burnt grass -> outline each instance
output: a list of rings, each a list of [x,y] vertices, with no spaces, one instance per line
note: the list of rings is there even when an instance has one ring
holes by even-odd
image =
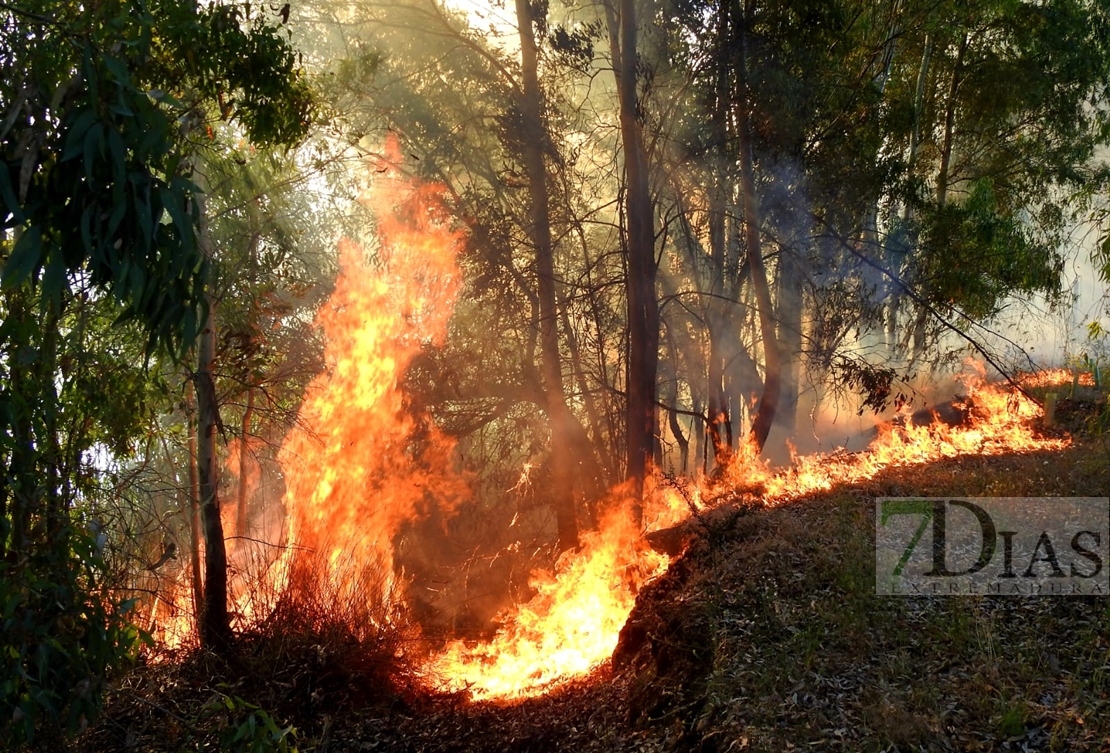
[[[379,650],[334,636],[327,641],[250,639],[232,664],[200,652],[138,667],[117,681],[100,720],[68,748],[79,751],[162,751],[235,749],[229,733],[244,727],[256,705],[278,724],[296,726],[295,744],[301,751],[721,751],[1110,751],[1110,598],[884,597],[874,596],[874,498],[881,496],[1104,496],[1110,493],[1110,438],[1086,435],[1077,424],[1074,445],[1063,451],[954,459],[884,472],[870,482],[815,495],[771,509],[727,503],[695,523],[696,537],[666,575],[642,591],[611,662],[587,677],[534,699],[508,703],[471,703],[463,695],[433,696],[421,690],[396,643]]]

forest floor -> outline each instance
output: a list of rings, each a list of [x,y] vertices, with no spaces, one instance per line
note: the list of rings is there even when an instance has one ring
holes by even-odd
[[[380,680],[374,666],[338,671],[318,644],[306,655],[285,657],[264,684],[249,667],[230,668],[209,654],[139,667],[120,680],[108,698],[105,716],[71,747],[81,751],[247,750],[246,739],[263,739],[268,719],[297,726],[296,746],[304,752],[399,751],[438,753],[453,751],[988,751],[1110,751],[1110,599],[1099,597],[879,597],[874,594],[874,499],[883,496],[1105,496],[1110,493],[1110,437],[1077,431],[1073,445],[1063,451],[954,459],[884,472],[867,483],[820,493],[774,508],[722,507],[701,522],[700,535],[664,577],[644,589],[612,662],[583,679],[538,698],[510,703],[471,703],[459,696],[430,697],[397,681]],[[270,711],[264,715],[240,698]]]

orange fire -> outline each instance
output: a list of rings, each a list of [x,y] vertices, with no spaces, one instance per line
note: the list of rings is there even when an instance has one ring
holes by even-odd
[[[779,504],[814,491],[831,489],[836,484],[854,483],[871,478],[887,467],[914,465],[962,455],[993,455],[1015,452],[1063,449],[1070,440],[1041,437],[1033,431],[1029,422],[1043,415],[1041,408],[1026,396],[987,382],[982,363],[970,360],[965,365],[969,371],[957,376],[966,393],[962,401],[968,419],[960,426],[950,426],[939,420],[916,426],[907,418],[902,424],[891,422],[880,426],[878,436],[863,452],[845,455],[813,455],[793,458],[792,466],[780,471],[772,471],[750,445],[741,448],[726,471],[725,478],[730,483],[762,486],[764,504]]]
[[[455,260],[462,243],[442,205],[439,188],[408,181],[395,172],[369,198],[378,217],[378,246],[373,264],[356,244],[344,241],[340,249],[340,273],[331,297],[316,319],[326,336],[325,369],[308,387],[297,426],[286,436],[279,457],[285,476],[289,578],[325,577],[327,592],[339,598],[395,600],[401,587],[394,573],[393,539],[402,524],[426,514],[431,504],[449,510],[466,494],[466,486],[453,471],[453,444],[425,414],[408,406],[399,382],[413,359],[425,346],[442,345],[462,280]]]
[[[638,531],[630,529],[627,516],[615,514],[606,519],[598,531],[587,536],[580,552],[565,554],[554,573],[542,573],[532,582],[538,596],[505,614],[504,627],[491,643],[471,647],[456,642],[428,665],[429,675],[449,689],[468,689],[474,699],[523,697],[542,692],[556,682],[585,674],[610,657],[639,588],[665,571],[670,560],[646,546]],[[850,455],[796,457],[790,468],[775,472],[749,444],[740,448],[720,479],[699,478],[680,490],[655,480],[647,506],[646,528],[650,531],[677,525],[712,496],[712,487],[761,488],[763,504],[774,505],[840,484],[871,478],[885,467],[925,463],[969,453],[980,455],[1063,448],[1068,440],[1040,438],[1031,429],[1028,421],[1040,415],[1040,407],[1028,399],[985,382],[982,367],[973,363],[974,373],[962,376],[970,418],[965,426],[950,427],[938,421],[928,425],[887,425],[866,451]]]
[[[584,535],[580,550],[563,555],[553,572],[534,573],[531,584],[537,595],[526,604],[515,606],[503,616],[503,627],[491,642],[472,646],[460,641],[454,642],[425,666],[431,683],[447,690],[468,690],[473,699],[504,698],[534,695],[559,682],[588,673],[612,654],[622,627],[632,609],[639,587],[665,572],[669,559],[649,548],[627,513],[627,506],[614,505],[597,530]]]
[[[399,381],[422,348],[442,344],[462,279],[455,260],[462,241],[444,210],[438,187],[420,186],[392,172],[370,198],[379,219],[377,249],[369,256],[352,241],[341,244],[341,269],[333,295],[316,318],[327,339],[324,371],[307,388],[298,424],[285,438],[279,457],[285,477],[286,553],[265,572],[268,589],[234,588],[237,614],[266,615],[267,604],[257,593],[279,594],[285,589],[323,586],[335,598],[372,600],[390,607],[404,604],[406,583],[395,564],[394,540],[405,523],[421,518],[435,505],[449,514],[468,498],[466,480],[455,470],[454,445],[424,412],[409,403]],[[565,553],[550,571],[534,572],[530,581],[535,596],[500,615],[501,630],[488,643],[452,642],[426,660],[425,677],[433,688],[468,691],[473,699],[498,699],[536,695],[561,682],[590,672],[610,657],[640,589],[667,569],[670,558],[652,549],[628,516],[627,494],[619,487],[610,494],[599,529],[583,535],[580,549]],[[881,428],[878,437],[864,453],[799,457],[785,470],[773,470],[748,444],[741,447],[718,477],[693,479],[680,488],[657,477],[648,482],[644,524],[650,532],[679,524],[725,488],[756,490],[765,504],[778,504],[818,490],[870,478],[884,468],[956,456],[1060,448],[1068,441],[1038,437],[1028,425],[1041,411],[1033,401],[986,383],[981,368],[963,379],[968,419],[963,425],[892,423]]]
[[[1095,387],[1096,383],[1093,372],[1076,372],[1069,369],[1059,368],[1052,368],[1039,371],[1022,373],[1017,376],[1017,381],[1027,388],[1040,388],[1065,387],[1075,384],[1086,387]]]

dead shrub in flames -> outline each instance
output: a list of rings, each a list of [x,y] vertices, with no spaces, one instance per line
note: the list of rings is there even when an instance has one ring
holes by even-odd
[[[407,618],[394,573],[382,571],[380,564],[357,562],[351,557],[327,564],[307,552],[296,552],[281,591],[255,594],[259,603],[267,602],[273,605],[263,618],[243,630],[240,655],[253,675],[291,688],[290,700],[314,709],[345,702],[372,703],[406,691],[413,683],[420,630]],[[267,579],[250,579],[259,588],[268,590]],[[380,598],[354,598],[359,594],[381,594]],[[343,570],[344,578],[336,579],[334,570]]]

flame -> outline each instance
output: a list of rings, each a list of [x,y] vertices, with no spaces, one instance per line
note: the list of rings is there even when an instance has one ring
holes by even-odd
[[[1042,388],[1063,387],[1075,384],[1086,387],[1096,387],[1096,381],[1092,372],[1076,372],[1072,370],[1063,368],[1054,368],[1033,372],[1025,372],[1017,375],[1016,381],[1026,388]]]
[[[794,458],[791,467],[775,472],[750,443],[741,447],[723,473],[725,484],[736,486],[761,486],[764,504],[775,505],[818,491],[827,490],[838,484],[850,484],[870,479],[887,467],[915,465],[963,455],[995,455],[1005,453],[1063,449],[1070,440],[1038,436],[1030,425],[1031,420],[1044,416],[1041,407],[1025,396],[986,381],[984,366],[979,362],[971,360],[964,363],[968,371],[957,376],[967,395],[957,402],[966,414],[966,421],[952,427],[935,417],[930,424],[915,425],[907,415],[903,423],[890,422],[880,426],[878,436],[863,452],[851,454],[817,454]]]
[[[583,535],[579,551],[565,553],[553,571],[534,573],[530,583],[536,594],[527,604],[515,606],[502,617],[503,627],[491,642],[472,646],[462,641],[452,642],[424,668],[432,683],[446,690],[468,690],[473,699],[506,698],[534,695],[561,681],[589,673],[612,654],[640,587],[665,572],[670,559],[648,547],[628,513],[628,505],[613,504],[597,530]]]
[[[468,499],[467,480],[455,471],[454,444],[404,392],[401,382],[409,366],[425,347],[441,345],[462,282],[456,259],[462,242],[443,207],[441,187],[416,184],[392,170],[368,199],[378,215],[378,246],[371,255],[349,240],[340,245],[340,270],[333,295],[315,319],[326,337],[325,370],[307,388],[297,426],[286,435],[279,456],[285,479],[286,553],[255,572],[268,588],[233,587],[234,609],[244,621],[267,614],[277,596],[289,589],[322,587],[331,598],[366,601],[402,609],[407,587],[395,561],[394,542],[405,523],[422,518],[436,505],[447,514]],[[453,641],[427,657],[423,671],[430,687],[468,693],[472,699],[500,699],[536,695],[562,682],[591,672],[610,657],[640,590],[668,568],[670,557],[652,549],[631,516],[627,489],[617,487],[609,495],[597,530],[583,534],[579,549],[564,553],[551,569],[534,572],[529,582],[534,596],[499,615],[500,631],[488,642]],[[1068,440],[1039,437],[1029,426],[1041,410],[1031,399],[987,383],[981,365],[962,376],[964,422],[952,427],[940,421],[915,426],[908,418],[884,425],[870,447],[862,453],[795,457],[792,466],[776,471],[746,442],[719,474],[678,483],[655,476],[646,485],[644,524],[649,532],[672,527],[725,497],[747,494],[773,506],[839,484],[862,481],[891,466],[926,463],[949,457],[1063,448]],[[191,633],[186,598],[159,601],[153,614],[168,625],[160,637],[169,644]],[[531,466],[524,464],[516,489],[531,485]]]
[[[271,547],[231,547],[230,610],[240,628],[271,612],[281,594],[291,588],[316,589],[334,599],[374,599],[389,608],[400,607],[404,588],[394,571],[394,538],[403,524],[426,515],[434,504],[448,512],[466,493],[466,482],[454,471],[454,443],[439,430],[424,411],[410,404],[400,384],[410,363],[425,347],[441,345],[463,279],[455,260],[463,242],[442,202],[443,187],[406,178],[387,164],[379,176],[377,188],[363,195],[377,217],[377,246],[371,255],[351,240],[340,242],[339,271],[333,294],[314,319],[325,336],[325,370],[307,386],[296,426],[287,433],[278,455],[285,481],[286,547],[275,562]],[[187,577],[181,573],[176,588],[163,588],[150,609],[152,635],[169,649],[196,644]],[[226,499],[222,511],[226,535],[233,535],[231,504]],[[237,445],[228,464],[234,475],[238,462]],[[400,154],[395,142],[386,149],[390,157]]]
[[[426,514],[432,504],[450,510],[465,494],[465,483],[452,472],[454,443],[438,429],[427,415],[409,405],[400,383],[409,365],[425,346],[442,345],[462,280],[456,261],[462,239],[442,207],[442,187],[416,183],[393,171],[383,185],[365,197],[376,209],[379,242],[376,263],[369,263],[359,245],[346,240],[340,246],[340,271],[333,294],[315,320],[326,336],[325,371],[309,384],[296,428],[288,433],[278,457],[285,474],[289,553],[286,564],[291,578],[323,572],[332,594],[342,598],[393,600],[400,593],[394,570],[393,538],[403,524]],[[381,583],[377,593],[365,593],[366,574]]]

